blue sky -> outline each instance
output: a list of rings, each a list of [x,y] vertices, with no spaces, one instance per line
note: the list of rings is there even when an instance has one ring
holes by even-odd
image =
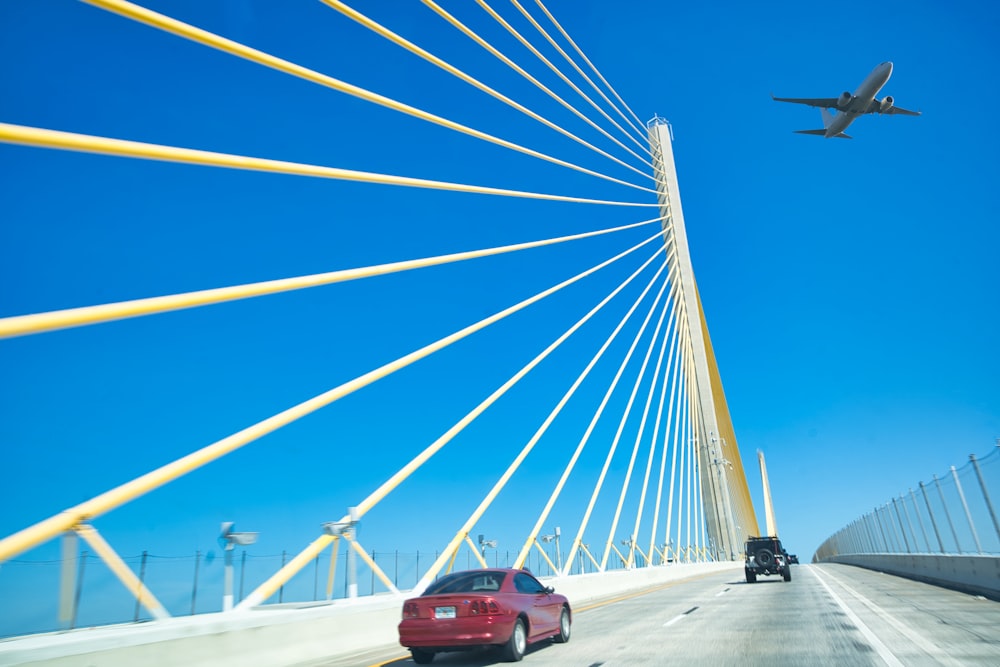
[[[1000,432],[997,166],[1000,140],[994,130],[997,9],[971,3],[888,2],[831,13],[817,4],[599,3],[552,0],[548,6],[640,118],[669,118],[695,271],[760,522],[764,522],[754,451],[766,453],[779,528],[790,550],[809,555],[825,537],[875,504],[990,449]],[[461,265],[0,342],[1,534],[6,535],[297,403],[583,270],[653,233],[648,229]],[[348,268],[605,228],[653,217],[651,209],[540,202],[194,167],[0,145],[0,316],[21,314]],[[79,2],[0,3],[0,122],[447,181],[646,203],[652,197],[476,141],[138,24]],[[95,525],[123,555],[183,556],[213,550],[219,521],[262,532],[257,554],[294,553],[462,415],[579,317],[640,263],[633,259],[537,307],[98,520]],[[276,3],[148,1],[148,7],[371,90],[619,178],[641,179],[466,86],[312,0]],[[605,336],[624,307],[583,334],[368,518],[360,540],[368,550],[433,550],[444,545]],[[356,8],[609,151],[626,156],[417,3],[358,2]],[[483,530],[516,550],[588,416],[586,401],[604,392],[596,380],[534,455],[538,460],[484,519]],[[817,110],[772,102],[769,96],[832,96],[852,89],[884,59],[896,64],[884,92],[922,117],[861,118],[844,141],[791,134],[822,125]],[[445,4],[553,88],[560,85],[473,5]],[[552,518],[573,533],[589,487],[583,481]],[[24,554],[23,562],[55,558],[55,544]],[[515,22],[516,10],[498,1],[496,9]],[[0,626],[20,631],[6,612]]]

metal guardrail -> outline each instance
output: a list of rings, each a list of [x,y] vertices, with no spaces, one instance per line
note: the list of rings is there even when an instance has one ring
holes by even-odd
[[[980,460],[971,454],[968,462],[960,468],[953,466],[943,476],[933,475],[930,483],[919,482],[916,489],[912,488],[855,520],[826,539],[814,554],[813,561],[817,562],[845,555],[874,554],[1000,554],[1000,524],[993,499],[1000,497],[1000,440],[996,448]]]

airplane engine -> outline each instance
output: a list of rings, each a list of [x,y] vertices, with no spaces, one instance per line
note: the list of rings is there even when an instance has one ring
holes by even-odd
[[[845,91],[839,96],[838,100],[837,105],[839,109],[843,109],[847,107],[853,98],[852,93]]]
[[[892,96],[885,96],[881,101],[879,105],[879,113],[885,113],[890,110],[893,106],[894,100]]]

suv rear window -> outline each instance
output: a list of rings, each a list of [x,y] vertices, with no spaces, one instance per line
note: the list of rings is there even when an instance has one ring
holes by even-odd
[[[747,549],[747,555],[753,555],[759,550],[763,548],[770,550],[773,554],[780,555],[784,553],[780,540],[776,539],[760,538],[748,540],[746,547]]]

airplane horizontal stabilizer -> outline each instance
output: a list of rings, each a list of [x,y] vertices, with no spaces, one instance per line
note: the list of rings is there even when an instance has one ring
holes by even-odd
[[[826,129],[817,129],[815,130],[803,130],[793,131],[796,133],[813,135],[826,136]],[[842,132],[834,136],[838,138],[852,139],[852,137]]]
[[[891,114],[899,114],[915,116],[920,116],[921,112],[917,111],[917,112],[904,109],[893,105],[884,113]]]

